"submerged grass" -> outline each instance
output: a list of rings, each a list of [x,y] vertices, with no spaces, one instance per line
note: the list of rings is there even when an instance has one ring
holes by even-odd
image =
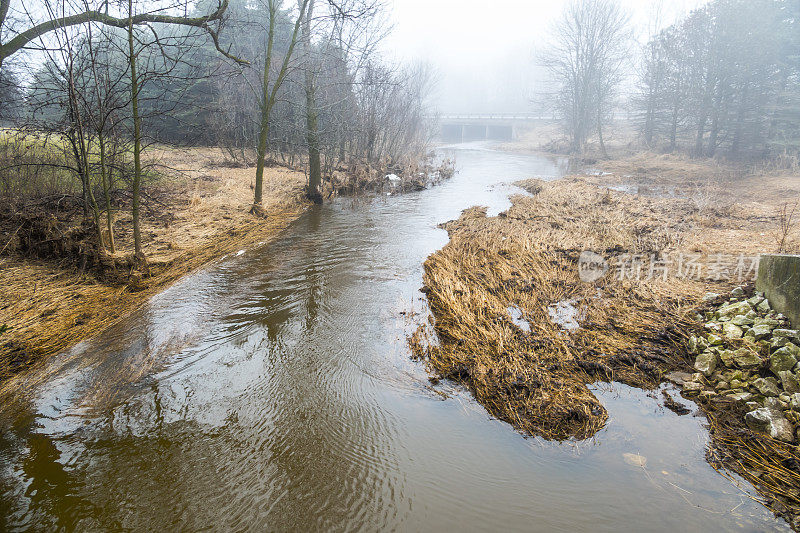
[[[607,257],[622,251],[655,255],[675,246],[674,229],[664,224],[668,210],[691,211],[691,205],[642,200],[604,190],[577,180],[552,183],[529,181],[525,185],[535,196],[515,198],[513,207],[500,217],[486,218],[484,209],[474,208],[446,226],[452,240],[426,261],[424,281],[439,343],[421,343],[419,333],[412,343],[439,375],[465,382],[492,414],[525,432],[553,439],[588,438],[605,424],[607,412],[586,386],[596,381],[618,381],[641,387],[655,387],[663,373],[686,365],[686,360],[676,355],[692,325],[687,313],[699,302],[703,290],[683,281],[655,281],[645,284],[608,276],[593,285],[579,281],[577,260],[582,250],[592,250]],[[571,332],[552,319],[559,304],[573,311],[581,327]],[[531,328],[522,328],[509,316],[509,307],[518,309]]]
[[[530,180],[520,184],[533,195],[514,197],[510,210],[490,219],[483,208],[469,208],[458,220],[445,224],[451,241],[424,264],[424,287],[432,314],[430,325],[422,325],[409,340],[413,353],[425,361],[434,377],[452,379],[467,386],[492,415],[509,423],[523,433],[551,439],[588,438],[605,425],[609,415],[587,386],[598,381],[617,381],[644,388],[656,388],[668,371],[690,371],[694,360],[686,351],[686,339],[703,325],[697,313],[708,304],[702,300],[707,291],[723,292],[726,282],[643,275],[643,280],[620,278],[612,265],[610,273],[594,283],[580,282],[577,265],[580,253],[588,249],[608,259],[621,254],[639,254],[661,260],[667,254],[689,252],[707,258],[720,254],[751,254],[772,247],[771,232],[779,221],[760,215],[749,219],[741,210],[718,208],[709,216],[708,207],[690,199],[637,197],[606,189],[581,178],[567,178],[553,182]],[[711,402],[700,398],[701,407],[709,416],[712,438],[709,459],[714,466],[739,474],[753,483],[773,511],[790,519],[798,514],[800,475],[798,448],[746,430],[732,402]],[[553,318],[566,308],[581,327],[569,330]]]

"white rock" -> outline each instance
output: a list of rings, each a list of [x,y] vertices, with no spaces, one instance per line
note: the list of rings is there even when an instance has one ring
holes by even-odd
[[[773,438],[790,443],[794,441],[794,436],[791,425],[779,411],[763,407],[753,410],[745,415],[745,422],[750,429],[768,434]]]

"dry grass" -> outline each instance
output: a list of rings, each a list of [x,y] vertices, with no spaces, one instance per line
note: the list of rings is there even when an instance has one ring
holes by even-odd
[[[125,284],[108,283],[90,271],[79,273],[72,262],[63,263],[14,255],[0,258],[0,324],[6,324],[11,328],[0,336],[0,380],[3,390],[14,386],[11,376],[37,364],[48,356],[62,351],[81,340],[96,334],[128,314],[166,286],[209,261],[253,243],[274,237],[302,212],[304,204],[301,198],[305,179],[302,173],[280,168],[269,168],[265,176],[265,217],[257,217],[248,213],[252,200],[253,169],[218,168],[214,162],[222,159],[221,151],[214,149],[188,149],[150,153],[151,161],[156,160],[166,168],[183,170],[174,173],[172,185],[161,190],[148,190],[157,203],[150,214],[147,210],[142,226],[149,269],[149,277],[133,271]],[[117,256],[130,254],[130,217],[120,212],[116,225],[118,242],[123,245]]]
[[[517,197],[506,215],[488,219],[482,209],[467,210],[460,219],[447,225],[451,242],[425,262],[425,288],[434,317],[438,343],[422,343],[422,331],[411,341],[417,355],[423,355],[437,374],[466,383],[491,413],[527,433],[555,439],[591,437],[604,423],[608,414],[586,386],[598,380],[614,380],[649,388],[659,383],[662,373],[687,365],[679,349],[691,324],[687,317],[706,289],[700,283],[678,280],[642,282],[607,277],[595,284],[582,283],[578,278],[577,259],[582,250],[592,250],[608,257],[623,251],[646,254],[659,253],[677,248],[677,235],[685,230],[683,220],[697,211],[689,202],[647,200],[604,190],[577,179],[549,183],[527,182],[528,189],[538,191],[534,197]],[[573,299],[582,328],[569,333],[550,319],[550,306]],[[519,327],[508,314],[511,305],[519,309],[530,325],[530,333]]]
[[[706,455],[709,462],[718,472],[732,479],[731,472],[750,482],[761,497],[761,501],[777,515],[785,518],[796,530],[800,529],[800,452],[797,447],[749,430],[742,425],[743,412],[734,404],[730,404],[719,409],[709,405],[705,406],[712,438]]]
[[[696,160],[680,155],[639,153],[618,159],[603,162],[598,166],[613,175],[595,176],[589,179],[599,185],[624,185],[633,183],[640,194],[654,196],[668,195],[688,199],[700,209],[691,222],[700,223],[701,232],[695,231],[684,237],[685,247],[708,253],[713,249],[737,249],[748,255],[763,253],[800,253],[800,226],[794,218],[792,209],[800,197],[800,176],[783,162],[770,168],[741,168],[711,160]],[[735,473],[751,483],[762,497],[761,501],[778,515],[786,518],[796,529],[800,529],[800,449],[743,428],[743,415],[734,403],[703,402],[702,406],[708,417],[712,438],[708,453],[709,462],[724,474]]]
[[[578,279],[577,260],[581,250],[592,250],[609,259],[620,254],[700,254],[707,262],[718,254],[751,256],[773,248],[772,236],[779,223],[778,218],[747,218],[732,209],[704,210],[691,200],[634,196],[604,189],[579,177],[548,183],[530,181],[525,185],[536,195],[515,198],[513,207],[499,217],[485,218],[485,211],[474,207],[446,226],[452,240],[425,263],[425,286],[433,313],[438,342],[425,346],[422,331],[412,340],[419,354],[425,350],[433,371],[466,382],[492,413],[524,431],[551,438],[588,437],[601,426],[606,414],[585,386],[592,381],[613,379],[645,387],[656,384],[665,370],[688,366],[681,340],[697,323],[689,318],[705,291],[723,289],[709,280],[620,280],[611,274],[595,284],[584,284]],[[549,306],[575,299],[582,328],[569,334],[551,320]],[[515,325],[507,309],[517,307],[530,324],[530,333]]]
[[[707,159],[699,160],[680,155],[643,152],[626,157],[601,162],[597,167],[610,174],[587,177],[587,181],[600,186],[617,186],[638,194],[651,197],[667,197],[690,200],[699,210],[696,217],[707,219],[703,224],[710,234],[701,239],[709,244],[734,238],[739,239],[738,247],[742,253],[770,253],[781,252],[796,253],[800,251],[800,224],[795,220],[786,224],[785,210],[800,199],[800,176],[785,170],[777,170],[767,173],[759,173],[752,169],[733,166]]]
[[[759,168],[742,166],[713,159],[691,158],[682,154],[661,154],[645,151],[598,162],[596,166],[613,175],[599,177],[595,181],[599,183],[633,183],[644,188],[653,187],[653,192],[664,191],[686,198],[694,198],[705,193],[713,198],[713,203],[721,205],[744,204],[751,208],[761,204],[765,207],[773,207],[792,196],[800,196],[800,175],[786,170],[774,170],[766,172]]]
[[[424,359],[435,377],[454,379],[469,387],[490,413],[525,433],[552,439],[588,438],[606,423],[607,413],[586,385],[598,381],[618,381],[645,388],[657,386],[665,372],[676,370],[691,371],[693,360],[685,348],[685,338],[702,327],[695,312],[703,310],[702,296],[708,291],[724,292],[732,283],[680,279],[620,280],[611,274],[594,283],[580,282],[576,263],[582,250],[592,250],[607,258],[621,254],[700,254],[705,260],[718,254],[736,256],[775,251],[782,223],[777,209],[785,189],[796,190],[797,178],[763,177],[754,182],[740,176],[722,186],[734,197],[749,198],[747,202],[729,204],[721,194],[705,205],[689,195],[627,194],[604,188],[614,176],[568,178],[548,183],[532,180],[521,183],[534,196],[513,198],[513,206],[499,217],[487,218],[483,209],[473,208],[446,225],[451,241],[426,261],[424,283],[432,313],[431,328],[422,325],[409,340],[415,355]],[[797,448],[746,430],[735,403],[700,401],[709,418],[712,440],[708,458],[715,467],[740,475],[754,484],[766,505],[779,515],[795,521],[800,514],[800,454]],[[564,301],[575,301],[580,328],[568,332],[553,321],[547,308]],[[689,169],[683,176],[719,177],[715,168]],[[692,186],[675,171],[672,187],[692,191]],[[787,238],[796,253],[800,249],[797,226]],[[530,326],[528,331],[509,313],[515,307]],[[631,184],[620,178],[616,184]]]

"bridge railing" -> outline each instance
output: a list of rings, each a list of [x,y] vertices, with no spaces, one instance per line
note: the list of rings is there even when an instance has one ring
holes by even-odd
[[[532,120],[544,120],[550,118],[544,115],[540,114],[510,113],[490,113],[484,114],[480,113],[472,114],[441,114],[427,117],[433,119],[437,119],[441,121],[452,120],[473,120],[480,121],[503,120],[531,121]]]

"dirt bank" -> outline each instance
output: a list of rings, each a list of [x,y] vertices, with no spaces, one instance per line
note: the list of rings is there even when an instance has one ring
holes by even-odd
[[[725,196],[697,197],[687,194],[632,194],[636,179],[599,174],[590,176],[572,177],[548,183],[532,180],[520,184],[532,195],[514,197],[510,210],[490,219],[480,207],[465,211],[459,219],[445,225],[451,241],[425,262],[424,286],[433,316],[433,328],[421,327],[410,340],[415,354],[425,360],[436,379],[449,378],[467,385],[489,412],[523,432],[551,439],[588,438],[605,424],[608,414],[586,385],[599,381],[616,381],[651,389],[675,371],[692,373],[695,357],[687,348],[689,338],[703,330],[703,313],[719,300],[705,296],[710,292],[726,294],[732,287],[752,281],[754,258],[761,252],[774,252],[781,240],[786,251],[800,250],[800,230],[795,223],[782,239],[779,202],[786,199],[781,190],[798,186],[793,180],[749,181],[738,175],[736,189],[728,182]],[[714,433],[716,449],[725,449],[729,460],[719,466],[738,473],[749,469],[750,461],[736,451],[750,436],[742,423],[733,442],[728,431]],[[702,404],[714,420],[726,420],[727,404]],[[786,516],[793,516],[791,492],[770,508]],[[778,500],[774,485],[755,485],[771,505]],[[685,192],[693,189],[675,174],[675,181]],[[679,412],[684,409],[670,397],[665,404]],[[797,457],[796,446],[789,449]]]
[[[266,169],[264,189],[264,217],[257,217],[248,213],[252,200],[253,168],[226,168],[222,152],[215,149],[171,149],[149,151],[148,159],[165,177],[142,191],[144,204],[142,228],[148,273],[120,267],[131,254],[131,220],[123,198],[116,213],[115,230],[118,246],[117,252],[103,261],[107,268],[92,268],[69,254],[51,255],[22,245],[32,223],[42,220],[35,206],[4,213],[0,243],[6,249],[0,257],[0,324],[8,327],[0,336],[0,383],[6,382],[8,377],[100,331],[129,313],[166,286],[209,261],[253,243],[272,239],[304,210],[303,189],[304,173],[276,166]],[[54,232],[65,241],[69,235],[81,235],[79,211],[68,207],[69,198],[63,198],[59,208],[47,213]]]
[[[710,159],[695,159],[679,154],[659,154],[651,152],[637,152],[610,159],[597,161],[593,166],[599,171],[589,179],[593,182],[601,185],[616,186],[634,194],[686,198],[691,199],[701,208],[739,208],[748,218],[777,216],[782,204],[800,202],[800,169],[771,168],[767,165],[742,166],[727,162]]]

